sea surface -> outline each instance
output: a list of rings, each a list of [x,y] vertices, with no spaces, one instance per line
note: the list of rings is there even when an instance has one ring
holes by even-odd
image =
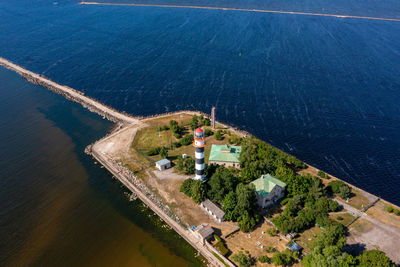
[[[195,257],[196,251],[172,230],[167,227],[152,211],[144,207],[139,200],[130,202],[125,188],[104,169],[94,162],[93,158],[83,153],[85,146],[102,137],[111,129],[112,124],[78,105],[48,91],[43,87],[32,85],[13,72],[0,68],[0,165],[0,266],[7,266],[201,266],[200,260]]]
[[[199,110],[209,113],[212,106],[217,106],[217,120],[237,126],[315,166],[387,200],[400,204],[400,70],[400,22],[328,17],[218,10],[150,7],[78,5],[78,1],[16,0],[12,1],[0,1],[0,55],[31,70],[47,76],[57,82],[68,85],[120,110],[135,115],[148,115],[184,109]],[[160,0],[154,1],[140,0],[136,3],[197,5],[323,13],[400,19],[400,2],[396,0],[369,0],[329,1],[325,0],[283,1],[238,1]],[[86,144],[102,135],[102,131],[81,144],[79,154]],[[92,182],[100,186],[106,179],[98,181],[93,177]],[[65,124],[64,131],[71,131]],[[38,147],[28,146],[32,151]],[[16,194],[22,198],[24,193]]]

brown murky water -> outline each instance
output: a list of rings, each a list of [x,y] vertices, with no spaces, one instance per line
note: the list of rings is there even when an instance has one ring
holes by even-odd
[[[189,245],[166,226],[138,201],[130,202],[124,194],[126,190],[103,169],[93,163],[92,159],[83,153],[84,147],[105,134],[113,125],[75,104],[74,104],[37,86],[30,84],[12,72],[0,68],[0,160],[0,265],[13,266],[166,266],[186,266],[201,265],[201,261],[195,257],[195,252]]]

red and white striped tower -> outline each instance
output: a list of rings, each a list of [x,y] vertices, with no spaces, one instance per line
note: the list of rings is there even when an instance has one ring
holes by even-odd
[[[204,171],[205,166],[204,163],[204,148],[206,144],[205,141],[204,132],[201,128],[197,128],[194,133],[194,140],[193,144],[195,148],[195,171],[196,175],[194,179],[197,180],[205,180]]]

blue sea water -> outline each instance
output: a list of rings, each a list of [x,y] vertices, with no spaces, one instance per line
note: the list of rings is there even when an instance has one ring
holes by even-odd
[[[313,165],[383,198],[400,204],[400,79],[400,22],[231,11],[117,6],[83,6],[74,1],[37,1],[19,0],[0,2],[0,55],[36,72],[41,73],[58,82],[68,85],[120,110],[136,115],[147,115],[184,109],[210,111],[212,105],[217,107],[217,120],[237,126]],[[400,2],[391,0],[385,1],[265,1],[166,1],[156,0],[156,4],[165,3],[297,11],[392,18],[400,18]]]

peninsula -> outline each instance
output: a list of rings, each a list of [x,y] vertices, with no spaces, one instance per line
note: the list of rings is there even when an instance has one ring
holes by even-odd
[[[391,262],[379,249],[399,265],[400,259],[397,249],[400,245],[400,208],[300,161],[245,132],[215,121],[215,127],[209,126],[209,115],[193,111],[183,111],[144,118],[135,117],[117,111],[67,86],[58,84],[43,76],[25,69],[1,57],[0,65],[16,72],[32,83],[40,85],[73,101],[106,118],[119,124],[116,130],[85,149],[90,154],[132,192],[132,198],[138,198],[205,257],[211,266],[287,264],[311,266],[319,254],[328,252],[316,249],[318,245],[332,248],[337,261],[352,261],[355,265],[375,256],[393,266]],[[205,176],[209,180],[204,183],[192,179],[198,162],[193,160],[196,156],[191,132],[199,126],[204,132],[204,157],[206,166]],[[164,170],[156,170],[155,161],[167,158],[175,167]],[[256,206],[254,189],[261,196],[268,207]],[[220,157],[218,153],[240,153],[240,157],[233,155],[229,161],[231,166],[226,165],[227,155]],[[276,188],[283,188],[275,199],[267,199],[267,195],[275,195]],[[259,188],[258,179],[268,181],[268,187]],[[207,164],[214,145],[213,164]],[[231,150],[240,145],[241,150]],[[331,237],[335,244],[328,244]],[[352,253],[361,255],[353,258]],[[216,220],[218,214],[222,220]]]

